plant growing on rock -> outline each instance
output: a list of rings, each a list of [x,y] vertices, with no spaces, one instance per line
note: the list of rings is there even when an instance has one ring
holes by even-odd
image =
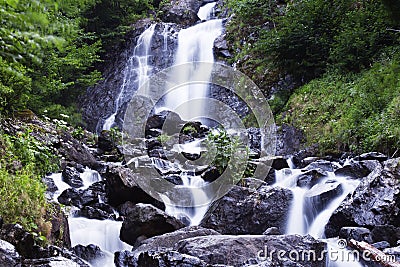
[[[221,175],[228,167],[232,175],[232,181],[235,183],[239,182],[244,177],[248,176],[248,171],[247,167],[243,172],[243,166],[247,166],[248,162],[249,148],[246,146],[244,146],[238,136],[229,135],[225,130],[219,129],[218,130],[210,131],[206,138],[207,153],[206,156],[211,163],[218,171]]]

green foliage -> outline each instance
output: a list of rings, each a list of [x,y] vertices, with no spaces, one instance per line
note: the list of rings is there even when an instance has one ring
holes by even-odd
[[[158,136],[157,137],[156,139],[162,144],[163,144],[170,140],[171,138],[172,137],[167,134],[164,133]]]
[[[28,108],[39,114],[50,105],[58,105],[68,107],[74,104],[79,94],[85,90],[87,86],[94,84],[100,77],[99,72],[93,69],[94,63],[99,61],[98,52],[101,46],[101,41],[95,41],[91,34],[83,32],[80,26],[82,22],[81,11],[91,7],[92,1],[73,0],[57,1],[1,0],[0,5],[1,20],[0,33],[0,112],[10,114],[17,110]]]
[[[215,167],[221,175],[228,167],[232,176],[232,181],[235,183],[239,182],[243,177],[247,177],[251,175],[254,170],[247,168],[243,170],[243,166],[250,166],[249,162],[248,164],[249,148],[243,145],[241,141],[237,136],[230,135],[224,130],[220,129],[218,130],[214,130],[209,132],[206,139],[207,152],[206,156],[210,162],[212,160],[211,166]]]
[[[122,140],[122,133],[118,127],[113,127],[109,130],[110,138],[114,146],[118,144],[121,144]]]
[[[329,73],[322,78],[311,82],[297,90],[288,103],[285,121],[291,123],[305,131],[307,138],[308,144],[318,143],[322,152],[343,150],[359,152],[375,150],[387,153],[393,153],[396,147],[400,146],[400,82],[398,78],[400,74],[400,64],[399,57],[395,59],[375,63],[370,70],[364,71],[359,74],[351,74]]]
[[[45,192],[46,188],[40,178],[47,172],[54,171],[57,167],[57,162],[55,157],[50,149],[32,137],[29,130],[25,132],[21,132],[14,136],[3,134],[0,137],[0,144],[1,148],[0,157],[0,215],[7,223],[19,223],[28,230],[41,232],[42,228],[46,223],[43,219],[49,207],[45,199]]]
[[[197,133],[197,132],[196,128],[192,125],[185,125],[182,130],[182,131],[184,134]]]
[[[106,53],[113,53],[112,49],[120,42],[123,41],[123,36],[127,31],[131,29],[131,25],[140,19],[151,17],[154,9],[152,0],[97,0],[93,8],[86,10],[84,15],[85,19],[86,30],[89,32],[94,32],[102,41],[104,50]]]
[[[375,58],[386,46],[399,44],[398,21],[390,19],[391,14],[382,2],[377,0],[369,1],[339,0],[330,1],[322,0],[312,0],[292,1],[287,3],[285,8],[277,1],[245,0],[237,1],[231,0],[229,2],[234,17],[227,29],[229,41],[233,47],[235,56],[234,60],[239,68],[252,78],[267,95],[272,84],[288,74],[299,84],[303,84],[322,75],[329,69],[338,69],[344,73],[349,72],[358,72],[364,68],[368,68]],[[256,7],[260,8],[264,11],[251,14],[251,10]],[[393,1],[389,1],[389,6],[396,5]]]

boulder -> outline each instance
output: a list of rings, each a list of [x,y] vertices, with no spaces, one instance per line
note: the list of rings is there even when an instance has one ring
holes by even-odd
[[[289,168],[289,166],[286,159],[284,157],[280,156],[276,156],[271,160],[273,160],[272,165],[271,167],[276,170],[280,170],[285,168]]]
[[[370,244],[374,247],[380,250],[382,250],[390,247],[390,243],[386,241],[379,241],[381,242],[377,242],[372,244]]]
[[[113,206],[116,207],[128,201],[135,203],[149,203],[154,205],[159,208],[164,209],[164,204],[156,200],[150,196],[145,192],[136,184],[135,179],[135,175],[131,169],[125,167],[119,166],[110,167],[108,171],[103,175],[106,181],[106,194],[108,199],[108,203]]]
[[[211,236],[197,237],[185,239],[177,243],[175,247],[176,251],[198,258],[209,264],[221,264],[231,266],[241,266],[250,259],[261,262],[269,259],[273,264],[267,266],[303,266],[314,267],[318,266],[325,267],[326,261],[326,253],[322,253],[327,246],[324,242],[316,240],[310,236],[288,235],[279,235],[257,236],[247,235],[243,236],[223,235],[213,235]],[[316,255],[314,259],[312,254],[301,257],[303,251],[314,251]],[[292,255],[297,255],[300,257],[292,257],[293,260],[289,259],[289,253]],[[277,251],[282,251],[279,258]]]
[[[317,214],[308,214],[311,212],[319,213],[327,207],[331,201],[343,193],[343,187],[341,183],[334,181],[329,180],[324,183],[318,184],[314,186],[309,190],[305,194],[305,200],[312,209],[305,211],[308,216],[314,217]]]
[[[313,170],[309,170],[302,173],[297,177],[297,186],[302,187],[306,187],[310,188],[316,184],[317,184],[320,179],[327,176],[327,173],[321,169],[311,169]]]
[[[203,227],[213,229],[224,234],[262,234],[268,227],[276,227],[282,230],[285,224],[292,198],[292,194],[290,190],[277,187],[261,186],[257,191],[247,188],[238,186],[234,186],[227,194],[212,205],[200,224]]]
[[[366,152],[368,153],[364,153],[358,156],[354,157],[354,160],[360,161],[367,160],[376,160],[380,162],[382,162],[388,159],[389,158],[385,155],[379,152]]]
[[[170,134],[179,133],[180,125],[184,125],[184,122],[180,117],[179,115],[171,111],[161,111],[161,112],[153,115],[148,118],[146,123],[145,130],[145,134],[146,136],[151,135],[150,132],[151,129],[162,129],[164,130],[166,134]],[[166,121],[169,122],[165,125],[164,125]]]
[[[74,188],[78,188],[83,186],[83,181],[81,177],[80,178],[80,174],[75,168],[67,166],[63,171],[62,174],[62,181],[63,181],[69,185]]]
[[[338,176],[342,176],[352,178],[361,178],[366,176],[371,172],[368,168],[363,166],[361,163],[353,161],[352,160],[349,164],[342,167],[334,171],[335,175]]]
[[[87,264],[82,261],[82,260],[78,261],[74,261],[70,259],[60,256],[56,256],[58,257],[53,257],[36,259],[32,259],[24,260],[24,266],[37,267],[50,267],[59,266],[78,267],[89,267],[91,266]]]
[[[363,179],[359,185],[355,190],[353,194],[348,195],[338,208],[334,212],[325,228],[325,233],[327,237],[338,236],[340,228],[347,226],[357,226],[371,228],[377,225],[389,225],[387,224],[399,225],[400,221],[400,208],[398,204],[400,201],[400,180],[390,171],[385,170],[379,165],[373,172]]]
[[[191,226],[182,228],[170,233],[168,233],[158,236],[153,237],[140,242],[139,246],[134,251],[137,255],[141,252],[153,250],[161,250],[163,249],[170,250],[180,241],[185,239],[194,237],[203,236],[218,235],[219,233],[214,230],[208,229],[198,226]]]
[[[263,232],[263,235],[282,235],[281,231],[276,227],[271,227],[269,228]]]
[[[153,251],[146,251],[140,254],[137,260],[133,257],[132,253],[127,251],[117,252],[115,254],[115,259],[114,261],[117,267],[125,267],[129,266],[144,267],[152,266],[153,267],[166,267],[164,266],[173,267],[190,267],[212,267],[213,265],[206,264],[206,263],[198,258],[188,255],[182,254],[178,252],[174,251]]]
[[[388,255],[392,255],[394,256],[396,261],[399,262],[400,262],[400,246],[396,246],[398,247],[393,247],[384,249],[383,252],[387,254]]]
[[[100,202],[99,198],[105,200],[104,186],[104,182],[102,180],[101,182],[97,182],[93,184],[86,189],[82,190],[82,189],[69,188],[63,191],[58,198],[58,202],[65,205],[72,205],[81,208],[87,206],[96,204]]]
[[[217,56],[218,57],[227,58],[231,58],[232,56],[232,55],[229,51],[229,50],[226,39],[226,34],[223,34],[221,35],[215,39],[214,44],[214,52]]]
[[[72,250],[76,255],[84,260],[89,261],[87,262],[92,263],[99,259],[104,258],[107,256],[101,250],[98,246],[91,244],[86,246],[80,245],[76,245],[76,246],[72,248]]]
[[[193,0],[175,0],[168,2],[162,9],[162,15],[161,19],[165,22],[170,22],[180,24],[187,27],[192,25],[199,20],[197,13],[201,5],[201,1]]]
[[[107,204],[103,203],[96,203],[95,205],[82,207],[78,212],[78,215],[84,217],[91,219],[105,220],[108,219],[116,219],[112,207]]]
[[[38,252],[40,248],[35,244],[35,240],[34,236],[30,233],[26,231],[18,224],[4,224],[0,231],[1,235],[1,239],[10,243],[14,246],[19,255],[26,258],[32,258],[37,257]],[[6,248],[11,248],[6,242],[5,244]]]
[[[165,176],[164,179],[173,184],[178,185],[183,185],[183,183],[182,179],[179,175],[175,174],[172,174]]]
[[[135,245],[138,238],[143,239],[170,232],[184,227],[183,223],[177,219],[167,214],[161,210],[149,204],[143,204],[139,203],[141,204],[136,204],[134,208],[130,212],[125,219],[122,225],[120,233],[120,239],[125,242],[131,245]]]
[[[63,132],[61,136],[61,146],[59,150],[62,155],[68,160],[73,162],[77,162],[85,166],[95,169],[99,168],[101,165],[95,158],[90,151],[87,146],[83,144],[71,136],[71,134],[67,132]]]
[[[98,148],[104,152],[111,152],[113,149],[115,145],[115,140],[114,142],[112,135],[111,137],[111,132],[107,130],[102,130],[98,136],[98,140],[97,144]]]
[[[21,258],[15,247],[10,243],[6,241],[2,240],[0,240],[0,266],[21,267]]]
[[[321,170],[325,172],[333,172],[337,167],[337,165],[334,165],[331,161],[323,160],[316,160],[305,167],[306,170],[313,170],[317,169]]]
[[[304,140],[305,139],[304,134],[301,130],[291,125],[287,124],[282,124],[277,130],[277,146],[276,155],[280,155],[284,156],[291,155],[300,149],[302,144]],[[315,153],[312,154],[315,155]]]
[[[372,241],[374,242],[385,241],[389,242],[391,246],[395,246],[396,245],[398,240],[400,240],[400,228],[399,226],[389,225],[377,225],[372,228],[371,233]]]
[[[219,178],[221,175],[217,168],[213,166],[211,166],[205,170],[201,175],[201,177],[204,181],[208,182],[212,182]]]
[[[357,241],[364,241],[368,243],[371,243],[371,234],[369,229],[362,227],[344,227],[340,229],[339,233],[339,237],[348,240],[353,239]]]

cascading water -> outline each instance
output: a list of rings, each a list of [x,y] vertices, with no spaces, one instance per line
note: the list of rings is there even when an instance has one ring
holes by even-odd
[[[72,208],[68,220],[71,243],[72,247],[79,244],[87,246],[85,245],[93,244],[99,246],[104,253],[106,257],[97,259],[92,265],[101,267],[106,266],[114,266],[114,252],[131,248],[130,246],[119,239],[119,233],[122,225],[122,221],[88,219],[83,217],[76,217],[75,213],[76,208]],[[101,181],[101,177],[98,172],[90,169],[86,169],[80,176],[83,182],[83,186],[77,189],[86,189],[95,182]],[[72,188],[62,180],[62,173],[55,173],[48,176],[54,180],[54,183],[58,189],[51,198],[56,201],[58,197],[65,189]]]
[[[208,20],[211,16],[216,2],[204,5],[198,12],[198,17],[203,20],[207,20],[194,26],[181,30],[178,35],[178,47],[175,56],[174,64],[179,65],[184,63],[197,62],[214,62],[213,48],[215,39],[222,34],[223,28],[221,19],[216,19]],[[191,102],[189,101],[203,99],[207,96],[209,84],[203,83],[195,83],[195,81],[206,81],[210,79],[212,69],[205,67],[199,68],[193,63],[193,67],[189,67],[184,69],[179,69],[180,73],[172,73],[170,83],[182,85],[185,81],[194,81],[194,84],[186,84],[174,89],[166,94],[163,108],[173,110],[177,113],[185,120],[201,120],[200,114],[204,114],[206,100],[202,101]],[[165,197],[164,201],[166,205],[166,212],[178,218],[184,217],[190,220],[189,225],[198,225],[209,207],[203,203],[210,203],[207,193],[201,188],[205,185],[205,181],[199,176],[194,175],[194,172],[189,170],[183,170],[181,177],[183,183],[182,187],[190,190],[192,207],[185,207],[179,206],[179,203],[170,203],[169,199]],[[200,146],[199,141],[180,145],[181,149],[190,154],[199,154]]]
[[[289,158],[288,163],[291,169],[283,169],[276,172],[276,181],[275,186],[291,189],[293,196],[292,204],[289,213],[285,234],[297,234],[304,235],[308,234],[318,239],[323,239],[325,227],[334,211],[338,208],[347,195],[354,191],[360,182],[359,180],[352,179],[345,177],[336,176],[333,172],[327,172],[327,177],[319,179],[318,183],[309,188],[305,187],[299,187],[297,184],[297,179],[302,172],[300,169],[292,169],[295,167]],[[362,267],[363,265],[356,260],[351,252],[345,250],[337,245],[337,239],[329,239],[325,240],[328,244],[328,260],[327,267]],[[336,195],[324,205],[320,204],[323,202],[318,194],[315,197],[314,193],[319,190],[333,190],[337,189]],[[335,259],[329,259],[330,255],[336,255]]]
[[[197,67],[194,63],[191,68],[179,69],[179,73],[172,73],[170,82],[174,84],[183,85],[175,88],[166,94],[165,99],[164,108],[173,110],[186,120],[199,120],[198,114],[204,114],[206,100],[202,101],[191,102],[191,100],[204,98],[207,97],[209,85],[205,83],[195,83],[197,81],[209,81],[212,70],[206,66]],[[180,31],[178,35],[178,47],[175,56],[174,65],[178,65],[193,62],[214,62],[213,45],[216,38],[221,35],[223,30],[222,19],[212,19]],[[199,8],[198,16],[202,18],[209,18],[216,3],[211,3]],[[190,84],[182,84],[187,81],[194,81]]]
[[[138,88],[142,86],[146,81],[151,73],[151,66],[147,63],[150,56],[150,47],[156,24],[152,24],[149,28],[144,31],[139,37],[136,45],[133,50],[132,54],[129,58],[126,66],[123,73],[123,82],[118,95],[116,99],[114,113],[109,116],[105,121],[103,125],[103,130],[110,130],[113,125],[114,125],[116,116],[124,101],[130,101],[128,96],[133,94],[133,90]]]

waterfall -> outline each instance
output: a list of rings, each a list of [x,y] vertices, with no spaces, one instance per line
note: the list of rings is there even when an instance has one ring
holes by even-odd
[[[275,186],[279,186],[291,190],[293,195],[292,203],[290,208],[286,227],[285,234],[297,234],[304,235],[308,234],[318,239],[323,239],[325,227],[334,211],[338,208],[347,195],[354,191],[361,181],[358,180],[337,176],[332,172],[327,172],[327,177],[320,177],[316,184],[309,188],[297,186],[297,179],[303,170],[296,169],[291,159],[287,159],[290,169],[283,169],[276,172],[276,181]],[[362,264],[357,261],[351,252],[338,246],[338,239],[325,239],[328,245],[328,267],[351,267],[362,267]],[[317,207],[320,200],[320,196],[309,198],[318,187],[325,186],[329,187],[329,185],[334,186],[339,186],[341,190],[338,191],[337,196],[332,198],[324,208]],[[334,259],[329,258],[333,255]]]
[[[126,66],[123,72],[123,82],[116,100],[115,104],[114,113],[109,116],[105,121],[103,125],[103,130],[110,130],[115,123],[116,116],[119,110],[124,102],[129,101],[129,96],[133,95],[133,90],[134,90],[142,86],[146,81],[151,73],[151,67],[148,63],[150,55],[150,47],[156,24],[152,24],[149,28],[144,31],[139,37],[135,46],[132,54],[128,59]]]
[[[209,81],[212,69],[207,66],[198,67],[194,63],[191,68],[179,69],[179,73],[172,73],[170,82],[173,84],[183,85],[167,92],[165,99],[164,108],[173,110],[181,116],[185,120],[201,120],[201,114],[204,114],[206,100],[202,101],[190,101],[207,97],[209,85],[204,83],[200,83],[195,81]],[[184,63],[197,62],[214,62],[213,46],[216,38],[221,35],[223,30],[222,19],[212,19],[180,31],[178,35],[178,47],[175,56],[174,65],[179,65]],[[210,17],[214,3],[210,3],[200,8],[198,16],[204,18]],[[193,81],[193,83],[187,84],[183,84],[188,81]]]
[[[123,242],[119,239],[119,235],[122,224],[122,221],[88,219],[83,217],[76,217],[75,214],[76,208],[72,208],[68,219],[68,223],[70,231],[71,247],[80,244],[85,246],[91,244],[98,245],[105,255],[105,257],[97,260],[92,266],[114,266],[114,252],[124,250],[128,250],[132,247]],[[102,178],[98,172],[90,169],[86,168],[84,172],[80,174],[83,182],[83,186],[77,189],[86,189],[94,183],[102,180]],[[58,197],[65,189],[72,188],[62,180],[62,173],[53,173],[48,177],[53,179],[54,183],[58,189],[51,198],[56,202]]]

